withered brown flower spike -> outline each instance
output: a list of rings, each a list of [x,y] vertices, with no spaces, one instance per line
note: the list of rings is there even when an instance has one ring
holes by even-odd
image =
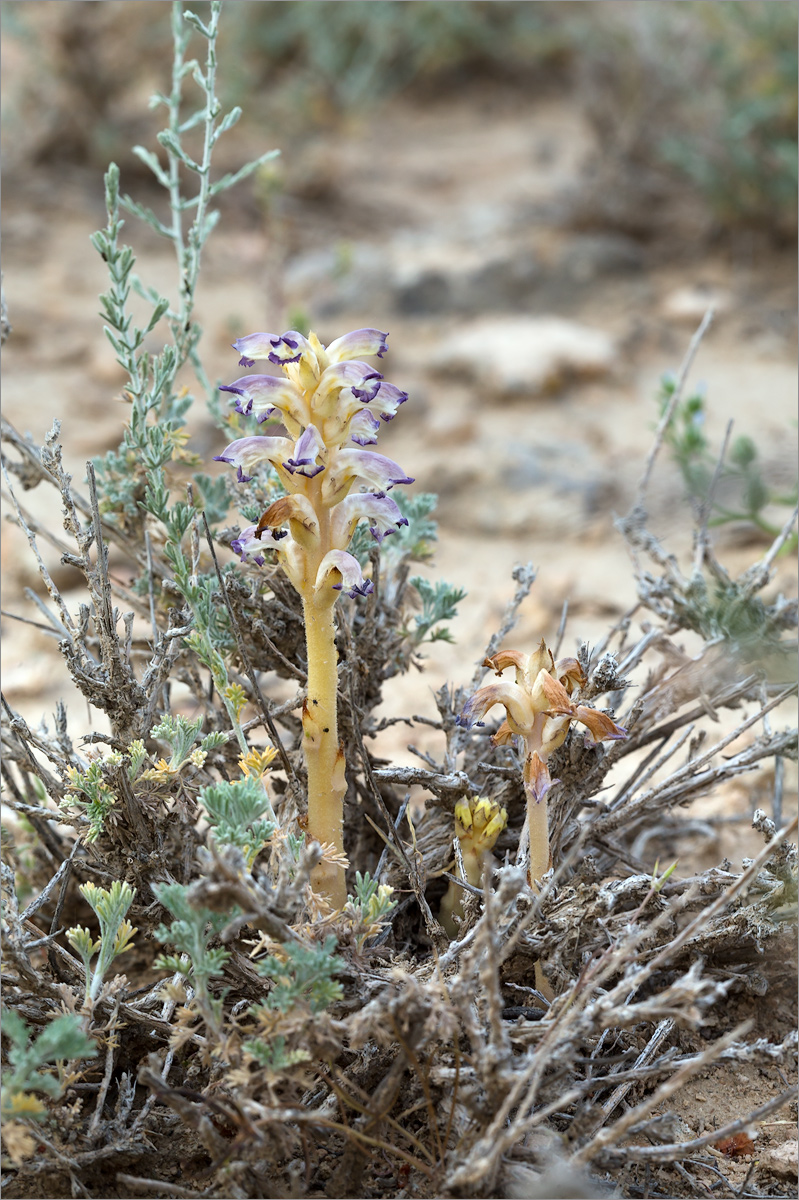
[[[515,682],[503,679],[480,688],[465,705],[458,723],[468,728],[478,723],[497,703],[505,706],[506,718],[491,740],[497,745],[507,744],[517,737],[524,751],[523,778],[526,796],[530,847],[528,878],[531,886],[538,889],[543,877],[551,865],[548,834],[547,793],[554,783],[547,765],[547,759],[565,740],[572,721],[580,722],[588,730],[587,743],[593,746],[605,740],[626,738],[626,732],[605,713],[573,701],[571,696],[585,684],[585,676],[576,658],[563,658],[556,661],[543,640],[531,655],[512,650],[501,651],[483,662],[499,676],[509,667],[515,668]]]

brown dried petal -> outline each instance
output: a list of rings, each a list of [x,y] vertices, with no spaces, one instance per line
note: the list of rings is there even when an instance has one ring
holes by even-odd
[[[627,737],[626,730],[619,726],[606,714],[586,706],[579,705],[574,710],[574,718],[584,724],[588,729],[594,744],[606,739],[620,740]]]
[[[511,743],[514,736],[513,732],[507,720],[505,719],[491,738],[491,743],[495,746],[507,745]]]

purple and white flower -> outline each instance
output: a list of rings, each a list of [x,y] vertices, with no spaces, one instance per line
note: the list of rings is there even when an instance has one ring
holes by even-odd
[[[297,474],[310,478],[314,477],[325,469],[324,463],[317,463],[317,458],[324,453],[326,449],[324,441],[314,425],[308,425],[294,446],[293,456],[285,460],[283,467],[292,474]]]
[[[268,549],[279,549],[281,541],[288,536],[287,531],[281,530],[262,529],[259,533],[257,525],[250,525],[243,530],[239,536],[230,543],[230,549],[239,555],[242,562],[246,562],[250,559],[259,565],[264,565],[265,560],[263,552]]]
[[[365,409],[354,415],[349,423],[349,430],[351,441],[361,446],[375,444],[380,427],[380,423],[369,410]]]
[[[409,484],[415,481],[406,476],[398,464],[384,456],[369,450],[346,448],[336,450],[331,454],[328,472],[322,484],[322,497],[325,504],[332,505],[345,497],[353,485],[361,484],[373,491],[387,491],[396,484]]]
[[[266,359],[275,364],[280,365],[299,361],[304,354],[313,354],[313,350],[307,339],[297,331],[291,330],[281,335],[264,332],[257,332],[236,340],[232,345],[241,354],[240,365],[248,367],[253,366],[255,361]]]
[[[330,417],[338,412],[342,390],[356,389],[371,397],[376,394],[383,378],[381,374],[368,364],[360,361],[347,361],[328,366],[322,373],[310,401],[312,414],[315,419]],[[351,411],[356,411],[359,404],[352,396],[354,404]]]
[[[364,355],[375,355],[381,358],[387,351],[388,347],[387,342],[388,334],[375,329],[364,328],[347,333],[330,343],[326,350],[328,360],[335,363],[350,359],[358,358]]]
[[[259,423],[277,411],[303,427],[311,421],[308,406],[300,389],[292,382],[286,378],[267,375],[247,375],[236,380],[230,385],[221,386],[219,390],[236,395],[235,410],[243,416],[254,415]]]
[[[398,528],[409,523],[395,502],[383,493],[355,493],[346,497],[333,510],[331,524],[331,539],[336,546],[344,548],[349,544],[356,526],[361,519],[367,520],[373,537],[379,542]]]
[[[333,590],[342,590],[352,598],[367,595],[375,589],[372,581],[364,579],[360,565],[354,556],[342,550],[334,549],[327,553],[320,564],[315,581],[315,591],[320,592],[328,583],[331,576],[338,580],[331,585]]]
[[[239,482],[250,482],[256,468],[263,463],[269,463],[276,467],[282,467],[293,452],[295,446],[288,438],[251,436],[231,442],[222,455],[215,456],[215,461],[225,462],[237,468],[237,477]]]

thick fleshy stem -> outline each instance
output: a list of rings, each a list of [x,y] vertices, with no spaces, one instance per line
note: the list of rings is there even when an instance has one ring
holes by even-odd
[[[532,738],[525,738],[526,758],[523,772],[529,840],[528,882],[534,891],[540,892],[542,879],[551,866],[548,823],[548,808],[546,790],[537,786],[536,776],[541,774],[538,768],[541,761],[531,745]],[[554,997],[554,992],[542,969],[540,962],[536,961],[535,966],[536,987],[550,1002]]]
[[[303,595],[307,653],[307,698],[303,707],[303,748],[308,780],[308,796],[307,833],[312,840],[332,845],[343,859],[343,802],[346,789],[344,756],[339,744],[337,728],[337,657],[332,599]],[[343,907],[347,899],[344,863],[321,862],[311,875],[314,890],[326,896],[335,909]]]

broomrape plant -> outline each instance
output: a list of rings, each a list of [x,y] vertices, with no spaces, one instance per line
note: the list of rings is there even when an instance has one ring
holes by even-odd
[[[239,482],[249,482],[260,465],[271,465],[287,493],[269,506],[257,523],[247,527],[231,545],[241,558],[264,566],[270,550],[302,599],[307,651],[307,695],[302,709],[303,747],[308,785],[307,834],[335,851],[314,869],[313,886],[337,910],[346,904],[343,828],[343,802],[346,789],[344,758],[337,734],[337,659],[333,610],[341,591],[353,598],[367,595],[374,589],[355,556],[347,552],[356,526],[364,519],[377,542],[408,522],[388,492],[394,485],[413,483],[396,462],[363,447],[376,443],[381,421],[390,421],[408,396],[361,358],[386,354],[388,335],[375,329],[362,329],[344,335],[324,347],[316,335],[253,333],[232,343],[246,368],[263,359],[280,368],[282,375],[247,375],[220,389],[236,396],[236,411],[261,423],[277,414],[289,436],[250,436],[233,441],[217,459],[236,467]]]
[[[625,739],[628,733],[606,714],[595,709],[572,701],[572,695],[587,682],[577,659],[565,658],[556,661],[543,640],[531,655],[512,650],[501,651],[483,662],[499,676],[509,667],[515,667],[515,682],[503,679],[480,688],[467,702],[458,721],[463,727],[470,728],[498,703],[504,706],[507,716],[491,739],[494,745],[508,745],[517,738],[524,757],[523,778],[526,801],[526,823],[529,836],[528,882],[536,891],[552,865],[549,844],[547,793],[558,780],[552,780],[547,764],[548,757],[564,743],[572,720],[587,727],[587,745],[596,745],[605,740]],[[536,972],[539,989],[552,995],[537,963]]]

